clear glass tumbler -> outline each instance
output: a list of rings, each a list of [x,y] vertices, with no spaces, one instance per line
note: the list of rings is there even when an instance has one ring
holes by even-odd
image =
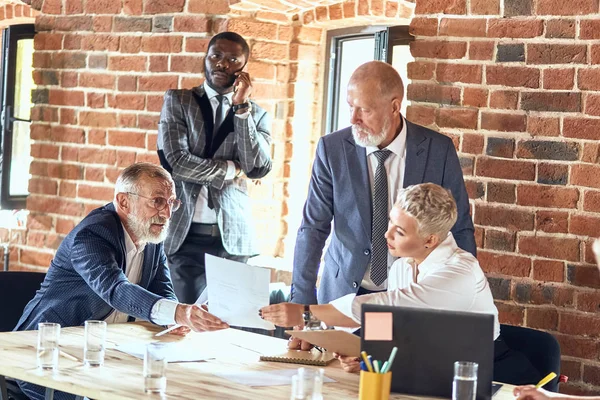
[[[452,400],[476,400],[477,382],[478,364],[474,362],[460,361],[454,362],[454,376],[453,383]]]
[[[37,360],[38,367],[52,370],[57,368],[58,364],[60,329],[60,325],[56,323],[39,323],[38,326]]]
[[[290,398],[292,400],[323,400],[322,391],[322,387],[324,375],[324,368],[317,369],[299,368],[297,374],[292,377],[292,392]]]
[[[146,347],[143,366],[144,382],[144,390],[148,393],[158,393],[165,394],[167,382],[166,378],[167,360],[166,343],[149,343]]]
[[[88,320],[90,321],[85,321],[84,350],[84,364],[91,366],[101,366],[104,362],[105,350],[106,332],[107,326],[106,322],[102,321]]]

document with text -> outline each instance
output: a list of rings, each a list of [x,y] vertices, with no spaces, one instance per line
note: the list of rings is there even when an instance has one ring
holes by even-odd
[[[238,262],[221,258],[206,254],[205,262],[208,300],[208,308],[210,313],[218,317],[232,326],[267,329],[271,330],[275,329],[273,324],[260,318],[258,314],[259,309],[269,304],[269,296],[270,270],[265,268],[253,266]]]

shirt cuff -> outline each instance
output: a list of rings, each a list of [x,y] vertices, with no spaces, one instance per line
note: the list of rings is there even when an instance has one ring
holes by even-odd
[[[234,178],[235,178],[236,173],[236,169],[235,164],[233,161],[229,160],[227,160],[227,171],[225,176],[225,180],[230,180]]]
[[[247,108],[247,111],[243,113],[234,113],[235,117],[243,119],[247,119],[250,114],[250,112]]]
[[[352,319],[359,324],[361,323],[360,318],[360,312],[357,317],[354,312],[356,308],[355,304],[355,300],[357,296],[354,294],[350,294],[334,300],[329,303],[334,306],[337,310],[346,316]],[[360,306],[357,308],[360,310]]]
[[[151,319],[155,324],[160,325],[170,325],[175,324],[175,316],[176,308],[179,303],[175,301],[167,299],[159,299],[152,308],[151,313]]]

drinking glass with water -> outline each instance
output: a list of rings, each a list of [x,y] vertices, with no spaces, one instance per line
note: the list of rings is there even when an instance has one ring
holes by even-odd
[[[478,364],[474,362],[460,361],[454,362],[454,375],[452,396],[452,400],[476,400],[477,382]]]
[[[158,393],[165,394],[167,381],[166,380],[167,358],[166,343],[155,342],[147,344],[144,359],[143,369],[144,379],[144,390],[148,393]]]
[[[305,368],[299,368],[297,374],[292,377],[292,391],[290,399],[293,400],[323,400],[322,391],[322,387],[324,375],[324,369],[321,368],[316,370]]]
[[[37,355],[37,363],[39,368],[52,370],[57,368],[58,364],[59,347],[60,329],[60,325],[56,323],[38,323],[38,330]]]
[[[84,342],[84,364],[91,366],[99,366],[104,364],[106,331],[107,327],[106,322],[90,320],[85,322],[84,335],[85,344]]]

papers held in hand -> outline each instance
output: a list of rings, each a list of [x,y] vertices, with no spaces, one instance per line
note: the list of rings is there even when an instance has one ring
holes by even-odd
[[[220,258],[206,254],[205,259],[209,312],[232,326],[267,329],[274,330],[275,326],[271,323],[260,318],[258,314],[258,309],[269,305],[269,296],[270,270],[265,268],[257,267],[234,261]]]
[[[314,345],[324,348],[330,352],[335,352],[347,356],[360,357],[360,337],[348,332],[339,330],[286,330],[285,332],[292,336],[306,341]]]

